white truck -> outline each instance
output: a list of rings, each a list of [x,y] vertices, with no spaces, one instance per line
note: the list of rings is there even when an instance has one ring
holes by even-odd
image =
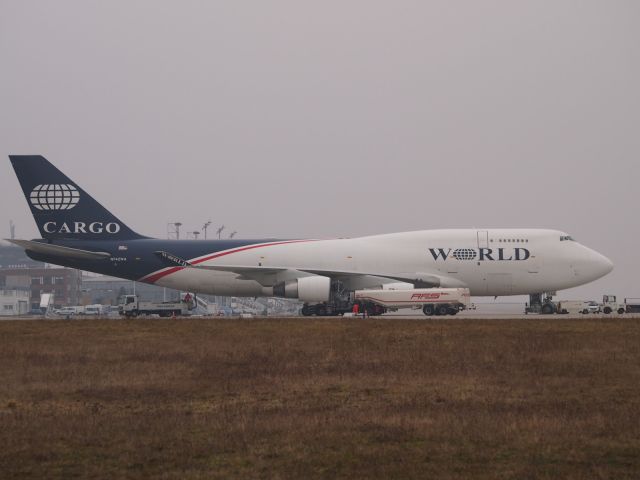
[[[360,305],[360,311],[369,312],[381,308],[385,310],[395,310],[402,308],[422,309],[424,315],[453,315],[470,307],[470,292],[468,288],[427,288],[429,289],[383,290],[358,290],[354,292],[354,301]]]
[[[190,296],[185,297],[179,301],[175,302],[148,302],[140,301],[137,295],[124,295],[124,303],[119,305],[119,314],[128,317],[136,317],[140,315],[158,315],[162,317],[179,316],[188,315],[194,304]]]
[[[634,298],[625,298],[623,302],[618,302],[616,295],[603,295],[603,300],[601,306],[602,313],[609,314],[615,312],[619,314],[630,313],[640,313],[640,299]]]

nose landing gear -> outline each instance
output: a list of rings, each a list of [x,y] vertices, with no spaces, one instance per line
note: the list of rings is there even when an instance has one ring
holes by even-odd
[[[529,302],[525,309],[525,314],[531,313],[546,314],[550,314],[557,313],[558,307],[556,303],[551,300],[555,292],[549,292],[545,294],[543,299],[543,293],[531,294]]]

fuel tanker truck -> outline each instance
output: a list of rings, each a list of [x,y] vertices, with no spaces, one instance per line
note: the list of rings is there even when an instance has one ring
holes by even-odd
[[[354,301],[360,305],[360,311],[375,315],[391,310],[397,310],[402,308],[421,309],[425,315],[453,315],[470,307],[470,292],[468,288],[427,288],[429,289],[385,290],[358,290],[354,292]]]

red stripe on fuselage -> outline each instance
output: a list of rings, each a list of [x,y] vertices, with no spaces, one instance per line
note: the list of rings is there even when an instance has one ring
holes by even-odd
[[[213,259],[235,253],[258,248],[272,246],[295,243],[308,242],[317,241],[315,240],[288,240],[290,241],[285,241],[266,244],[258,244],[245,246],[209,255],[193,260],[189,260],[190,263],[194,265]],[[158,271],[140,279],[139,281],[147,283],[154,283],[159,279],[188,267],[175,266],[177,267],[172,267]]]

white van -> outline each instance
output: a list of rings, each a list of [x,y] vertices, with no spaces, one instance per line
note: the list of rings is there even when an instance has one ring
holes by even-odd
[[[54,311],[55,314],[63,316],[69,316],[81,314],[83,313],[83,307],[73,306],[66,306]]]
[[[85,306],[84,310],[84,314],[87,315],[102,315],[103,313],[103,306],[100,304],[96,304],[92,305],[89,305]]]

